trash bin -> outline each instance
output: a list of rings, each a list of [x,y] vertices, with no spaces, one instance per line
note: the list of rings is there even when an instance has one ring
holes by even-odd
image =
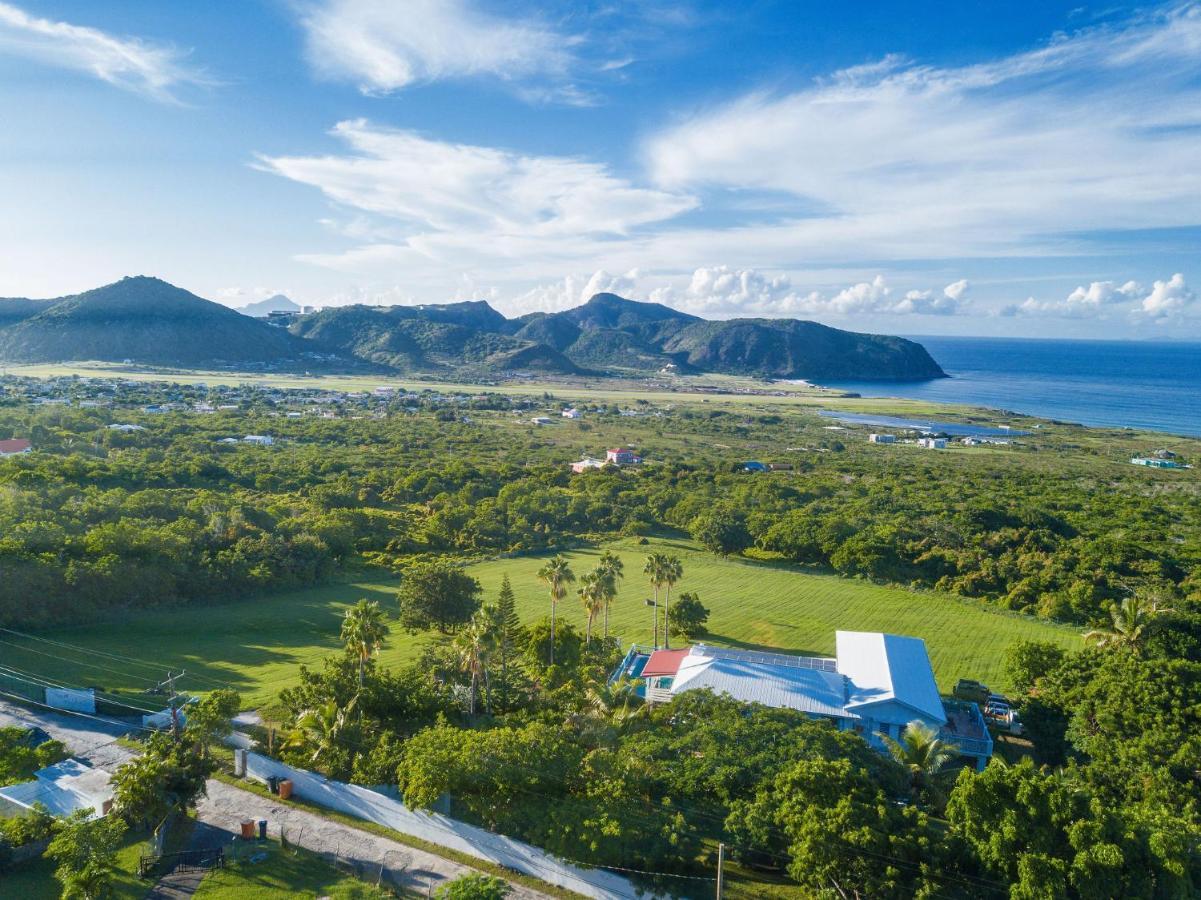
[[[241,837],[248,840],[254,838],[255,824],[253,820],[247,819],[241,821]]]
[[[279,794],[279,787],[280,777],[272,775],[267,777],[267,783],[269,790],[272,794]]]
[[[282,779],[279,783],[278,788],[278,792],[281,799],[284,800],[290,799],[293,791],[293,782],[289,779]]]
[[[258,835],[260,840],[265,840],[267,837],[267,820],[263,819],[258,821]]]

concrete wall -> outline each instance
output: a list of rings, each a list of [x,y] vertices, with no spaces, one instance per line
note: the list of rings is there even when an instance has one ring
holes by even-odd
[[[640,893],[627,879],[605,870],[578,867],[562,861],[535,847],[438,814],[412,810],[399,801],[363,787],[330,780],[311,772],[295,769],[270,758],[246,751],[247,777],[263,782],[272,775],[292,780],[294,794],[305,800],[477,858],[498,864],[597,900],[640,897]]]
[[[96,714],[95,692],[91,689],[48,688],[45,691],[45,701],[46,705],[60,709],[91,714]]]

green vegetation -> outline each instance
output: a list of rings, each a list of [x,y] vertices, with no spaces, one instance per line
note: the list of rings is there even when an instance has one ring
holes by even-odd
[[[47,855],[0,873],[0,894],[24,900],[61,900],[63,885],[55,878],[56,862]],[[110,900],[143,900],[148,890],[147,882],[138,877],[137,871],[140,858],[147,850],[146,835],[126,833],[115,855]]]
[[[1050,640],[1071,649],[1080,647],[1079,631],[991,609],[978,601],[910,591],[831,576],[800,573],[785,564],[713,557],[689,542],[627,539],[608,545],[630,572],[640,572],[645,555],[656,550],[681,557],[685,573],[678,587],[698,589],[710,614],[704,639],[715,644],[833,655],[835,630],[883,630],[925,638],[940,686],[948,692],[959,677],[976,678],[999,688],[1010,686],[1000,667],[1003,650],[1017,640]],[[158,665],[128,665],[1,633],[8,665],[56,679],[134,692],[162,679],[166,664],[186,668],[197,691],[228,684],[240,689],[248,703],[270,702],[280,689],[295,683],[298,664],[312,666],[338,647],[344,612],[363,596],[378,602],[389,616],[396,616],[396,581],[376,580],[334,584],[253,600],[144,613],[129,621],[39,632],[39,636],[117,655],[152,661]],[[546,557],[519,557],[478,563],[467,570],[482,584],[485,597],[496,597],[504,576],[509,576],[520,618],[529,623],[549,614],[547,588],[536,576]],[[641,577],[625,578],[611,607],[611,631],[625,642],[652,643],[652,612],[642,603],[651,590]],[[394,628],[377,657],[381,665],[394,666],[416,659],[430,638]],[[564,554],[574,568],[584,572],[598,564],[602,550],[587,548]],[[562,617],[582,628],[586,613],[575,604],[563,603]]]
[[[294,898],[310,898],[327,897],[331,900],[364,900],[394,896],[349,875],[340,872],[319,856],[299,848],[282,849],[277,842],[254,845],[253,852],[246,850],[236,859],[230,859],[223,868],[209,871],[194,896],[200,900],[290,900]]]

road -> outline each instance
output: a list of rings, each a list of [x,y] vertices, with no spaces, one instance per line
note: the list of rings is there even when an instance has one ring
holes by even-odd
[[[333,854],[353,863],[361,876],[371,881],[377,877],[382,863],[385,869],[384,880],[425,895],[447,880],[478,871],[459,863],[323,817],[274,798],[269,798],[211,779],[207,785],[207,796],[200,801],[197,810],[198,821],[238,834],[242,819],[267,820],[269,836],[278,837],[282,826],[289,842],[318,853]],[[510,897],[516,900],[548,900],[548,895],[520,885],[514,885]]]
[[[27,708],[0,698],[0,727],[14,726],[40,728],[64,744],[71,755],[99,768],[112,772],[134,756],[134,752],[114,742],[116,738],[137,730],[133,723],[107,717],[90,718],[38,708]]]

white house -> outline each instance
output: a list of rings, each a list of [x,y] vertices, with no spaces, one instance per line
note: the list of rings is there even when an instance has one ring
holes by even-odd
[[[646,655],[633,647],[617,673],[644,678],[647,702],[668,702],[687,690],[706,689],[748,703],[798,710],[811,716],[833,720],[840,730],[853,730],[878,749],[883,747],[882,736],[898,739],[909,724],[918,721],[936,730],[945,741],[956,744],[961,755],[972,758],[981,769],[992,753],[992,742],[977,705],[940,697],[924,642],[918,638],[880,633],[837,631],[835,659],[708,647],[702,643],[685,650],[658,650]]]
[[[0,788],[0,816],[13,817],[27,814],[38,804],[44,806],[49,813],[57,817],[66,817],[81,809],[92,809],[92,819],[106,815],[111,811],[114,793],[109,772],[91,767],[76,759],[69,759],[34,772],[34,780]]]
[[[929,449],[946,449],[947,445],[947,439],[939,437],[926,437],[918,439],[918,444],[923,447]]]
[[[274,441],[273,437],[264,435],[247,435],[243,437],[242,442],[264,446],[269,446],[273,445]]]
[[[531,419],[531,423],[537,426],[543,426],[552,424],[552,420],[548,417],[542,416],[538,416]]]
[[[607,464],[606,461],[590,457],[586,457],[578,461],[571,464],[571,469],[573,473],[578,474],[591,469],[597,469],[602,468]]]
[[[891,434],[871,433],[868,437],[869,443],[880,444],[891,444],[896,442],[896,436]]]
[[[569,409],[563,410],[561,414],[563,418],[572,419],[582,419],[582,414],[575,407]]]

